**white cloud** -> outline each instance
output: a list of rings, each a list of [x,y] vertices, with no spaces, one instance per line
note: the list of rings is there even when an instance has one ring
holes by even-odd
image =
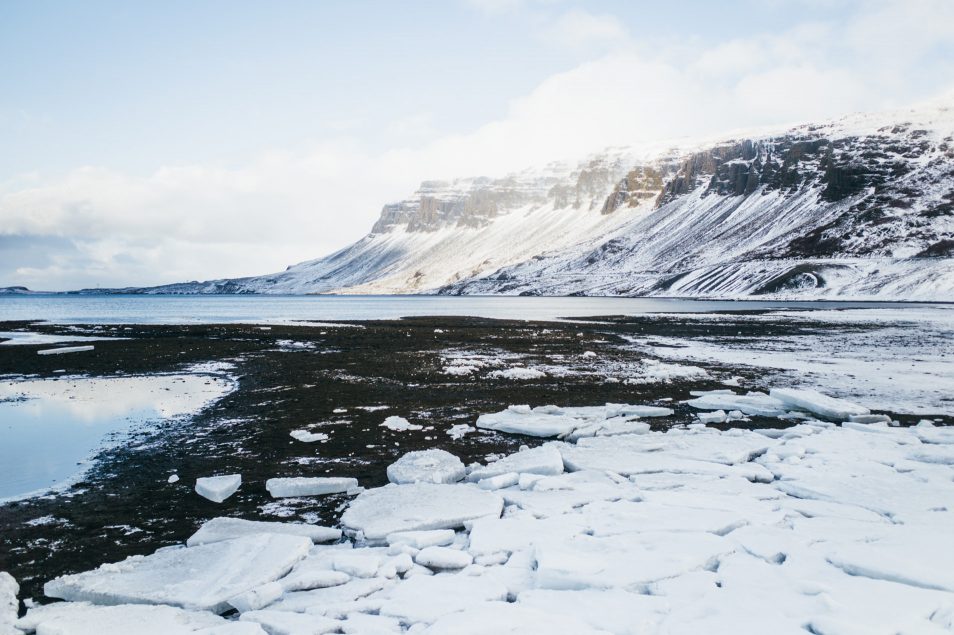
[[[389,131],[406,146],[371,154],[354,138],[320,142],[301,152],[273,152],[238,168],[202,165],[166,166],[145,177],[94,167],[78,168],[59,180],[30,175],[0,184],[0,235],[69,237],[75,249],[52,255],[44,266],[33,263],[17,272],[0,270],[0,283],[52,288],[94,284],[148,284],[190,279],[267,273],[303,259],[321,256],[365,233],[384,202],[406,195],[422,179],[505,172],[558,159],[574,159],[605,146],[648,143],[664,139],[707,136],[734,129],[840,115],[848,111],[898,106],[939,93],[954,82],[954,71],[936,51],[954,44],[954,2],[927,0],[902,2],[871,0],[874,9],[844,22],[801,24],[778,34],[759,34],[706,47],[688,44],[677,50],[651,49],[629,37],[615,18],[571,10],[543,26],[543,35],[580,45],[613,40],[613,52],[546,79],[526,95],[513,99],[505,116],[473,130],[415,144],[415,140],[434,136],[428,113],[393,122]],[[935,85],[910,79],[928,74]]]
[[[546,38],[559,45],[582,48],[594,45],[613,46],[627,39],[628,35],[625,26],[615,17],[611,15],[596,15],[580,9],[573,9],[563,14],[545,29],[544,34]]]

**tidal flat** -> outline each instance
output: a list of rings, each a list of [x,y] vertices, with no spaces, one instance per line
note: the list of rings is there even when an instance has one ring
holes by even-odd
[[[94,453],[80,477],[62,489],[0,505],[0,570],[10,571],[22,585],[20,597],[42,599],[42,584],[49,579],[183,542],[205,521],[220,516],[336,525],[351,495],[275,499],[265,489],[266,480],[277,477],[316,476],[352,477],[367,489],[387,483],[386,467],[409,451],[442,447],[470,465],[543,443],[545,439],[473,429],[477,416],[517,405],[599,406],[618,403],[671,407],[670,417],[647,419],[655,431],[696,423],[699,411],[684,403],[699,391],[766,391],[773,386],[830,383],[833,394],[850,397],[879,390],[884,402],[871,407],[906,426],[928,418],[939,426],[954,423],[942,385],[953,359],[943,353],[952,335],[946,327],[905,332],[901,313],[890,318],[858,310],[850,320],[841,315],[777,315],[766,311],[597,318],[550,322],[451,317],[418,317],[399,320],[330,323],[185,325],[59,325],[25,322],[0,322],[0,331],[95,337],[94,349],[59,355],[37,355],[49,344],[0,345],[0,377],[9,381],[75,378],[115,379],[187,373],[229,383],[232,387],[196,413],[130,428]],[[880,371],[865,377],[866,353],[859,348],[854,358],[838,353],[838,343],[855,340],[884,351],[938,351],[932,359],[921,359],[924,376],[894,381],[897,408],[877,383]],[[196,477],[241,473],[242,487],[223,504],[212,503],[193,492]],[[754,415],[709,425],[718,428],[779,427],[798,423]],[[411,424],[406,430],[383,425],[388,417],[401,417]],[[806,372],[800,365],[810,355],[819,357],[818,368]],[[767,351],[796,363],[774,363]],[[834,373],[827,381],[815,371]],[[941,383],[932,393],[931,377]]]

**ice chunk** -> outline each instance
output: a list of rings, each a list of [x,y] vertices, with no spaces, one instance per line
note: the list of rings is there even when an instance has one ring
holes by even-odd
[[[457,424],[446,430],[446,432],[452,439],[457,440],[463,438],[470,433],[476,431],[476,427],[466,424]]]
[[[850,415],[847,420],[854,423],[870,424],[877,423],[890,423],[891,419],[889,416],[881,414],[861,414],[859,415]]]
[[[384,616],[361,613],[349,613],[346,617],[345,621],[341,623],[342,632],[348,635],[389,635],[403,632],[400,621],[394,618]]]
[[[319,635],[338,632],[341,627],[341,622],[323,616],[305,613],[298,613],[287,611],[266,609],[247,612],[243,612],[239,619],[243,622],[259,624],[263,626],[269,635]]]
[[[408,452],[387,468],[387,475],[390,482],[398,484],[419,482],[440,483],[453,483],[462,480],[466,473],[466,468],[460,459],[449,452],[439,449]]]
[[[71,602],[35,606],[29,610],[26,616],[17,622],[17,633],[37,631],[41,635],[169,635],[201,635],[205,633],[219,633],[223,635],[266,635],[263,630],[228,621],[209,612],[191,611],[169,606],[151,606],[135,604],[126,604],[114,606],[98,606],[83,602]]]
[[[496,490],[514,486],[519,483],[520,475],[514,471],[482,479],[477,482],[477,486],[481,489],[490,490]]]
[[[606,631],[595,629],[575,618],[564,614],[553,614],[533,608],[526,607],[518,603],[488,602],[459,612],[449,613],[437,620],[427,629],[423,631],[424,635],[483,635],[490,633],[497,635],[611,635]]]
[[[255,521],[224,517],[218,517],[205,522],[187,541],[187,545],[191,547],[258,533],[275,533],[305,536],[317,543],[335,541],[341,537],[341,530],[327,527],[297,523],[290,523]]]
[[[47,597],[109,605],[128,603],[166,604],[184,608],[222,612],[229,609],[228,600],[246,591],[284,576],[296,563],[307,555],[312,543],[306,537],[275,534],[256,534],[195,547],[163,549],[149,556],[132,556],[119,563],[104,565],[92,571],[62,576],[46,583],[44,590]]]
[[[703,424],[716,423],[721,423],[726,422],[727,416],[724,410],[718,410],[713,412],[699,413],[697,416],[697,420]]]
[[[750,392],[745,395],[739,395],[727,390],[715,390],[701,393],[699,397],[686,401],[687,405],[703,410],[738,410],[747,415],[778,416],[786,413],[786,406],[781,400],[760,392]]]
[[[513,472],[518,473],[527,473],[543,475],[553,475],[562,473],[564,469],[563,458],[558,450],[548,445],[535,448],[524,450],[500,459],[486,466],[474,469],[466,478],[472,482]]]
[[[671,609],[671,598],[635,593],[617,589],[553,590],[531,590],[519,592],[517,606],[536,609],[554,617],[561,616],[578,619],[591,627],[620,635],[640,635],[659,632],[658,626],[662,619]]]
[[[386,537],[388,545],[408,545],[417,549],[421,549],[431,546],[445,546],[454,542],[456,534],[452,529],[443,529],[439,530],[415,531],[398,532],[390,534]]]
[[[40,355],[52,355],[79,352],[86,352],[94,350],[94,345],[83,345],[81,346],[73,346],[39,350],[36,353]]]
[[[302,442],[309,443],[328,440],[330,438],[328,434],[324,433],[315,433],[302,429],[294,430],[289,433],[292,438]]]
[[[239,594],[229,600],[229,604],[240,612],[246,612],[261,609],[281,598],[285,590],[280,582],[269,582]]]
[[[271,496],[278,498],[289,497],[313,496],[347,492],[358,488],[358,483],[356,479],[343,477],[292,477],[290,478],[272,478],[267,480],[266,487]]]
[[[674,411],[670,408],[666,407],[624,404],[607,403],[605,407],[605,418],[622,417],[665,417],[673,415]],[[575,409],[570,409],[571,413]]]
[[[19,586],[14,577],[6,572],[0,572],[0,635],[7,635],[15,632],[13,625],[18,616],[19,602],[17,598],[19,591]]]
[[[380,426],[390,430],[399,432],[408,431],[419,430],[423,429],[423,426],[416,424],[412,424],[405,418],[397,416],[388,416]]]
[[[377,592],[391,584],[388,580],[381,578],[368,578],[366,579],[354,579],[342,585],[286,593],[285,598],[268,608],[276,610],[304,612],[310,608],[319,615],[321,608],[353,603],[358,600]]]
[[[195,491],[200,495],[209,500],[217,503],[221,503],[237,491],[241,485],[242,479],[241,474],[234,474],[230,475],[225,475],[209,477],[201,477],[196,480]]]
[[[478,418],[476,424],[478,428],[489,429],[507,433],[522,434],[541,437],[554,437],[568,434],[577,427],[581,425],[580,421],[569,416],[544,413],[520,412],[511,408],[502,412],[482,415]]]
[[[535,547],[537,587],[551,589],[618,588],[631,588],[637,585],[675,576],[703,567],[717,556],[733,550],[734,546],[723,538],[710,533],[646,532],[600,537],[578,535],[565,540],[541,540]]]
[[[848,420],[850,416],[867,415],[871,414],[869,409],[846,400],[831,397],[814,390],[806,389],[775,388],[770,391],[770,396],[780,401],[789,409],[804,410],[825,418],[840,421]]]
[[[462,610],[484,602],[505,600],[508,592],[505,586],[493,580],[480,577],[444,573],[432,576],[419,575],[406,580],[393,588],[378,595],[382,600],[379,614],[399,618],[408,623],[422,622],[429,623],[444,615]],[[495,633],[495,630],[482,630],[481,633]]]
[[[168,477],[167,482],[167,483],[172,484],[177,483],[180,479],[180,478],[177,474],[173,474]]]
[[[448,547],[434,546],[424,547],[413,559],[418,564],[433,569],[460,569],[472,564],[473,558],[469,553]]]
[[[300,570],[296,567],[291,573],[280,580],[281,585],[286,592],[328,588],[346,584],[351,580],[351,576],[344,572],[327,569],[320,569],[304,568]]]
[[[417,483],[404,485],[391,485],[363,492],[349,506],[341,518],[342,525],[353,531],[361,531],[367,540],[380,543],[391,533],[407,531],[437,529],[453,529],[463,526],[465,522],[486,516],[500,516],[504,501],[496,494],[480,490],[473,486]]]

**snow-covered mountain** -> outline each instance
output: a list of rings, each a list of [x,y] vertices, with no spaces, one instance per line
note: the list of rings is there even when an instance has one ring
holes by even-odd
[[[385,206],[370,234],[343,250],[269,276],[182,284],[139,290],[148,293],[388,293],[649,295],[719,297],[822,297],[954,300],[954,104],[940,103],[913,110],[855,116],[771,134],[748,135],[659,152],[611,149],[571,166],[556,164],[496,179],[476,178],[424,183],[409,199]]]

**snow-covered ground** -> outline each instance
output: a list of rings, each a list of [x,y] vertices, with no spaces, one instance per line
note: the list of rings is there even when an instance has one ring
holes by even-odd
[[[583,408],[515,407],[480,418],[482,427],[564,437],[485,464],[447,470],[454,457],[410,455],[395,473],[413,468],[411,478],[358,493],[341,518],[342,540],[334,529],[213,520],[189,544],[49,581],[46,594],[69,602],[32,607],[11,632],[58,633],[183,633],[260,634],[371,633],[670,634],[687,633],[868,635],[954,633],[954,430],[925,421],[906,429],[867,413],[870,403],[855,404],[807,390],[780,389],[770,395],[720,391],[701,394],[693,402],[702,414],[720,404],[758,407],[779,417],[779,428],[716,430],[697,423],[653,433],[640,417],[668,415],[665,409],[622,404]]]

